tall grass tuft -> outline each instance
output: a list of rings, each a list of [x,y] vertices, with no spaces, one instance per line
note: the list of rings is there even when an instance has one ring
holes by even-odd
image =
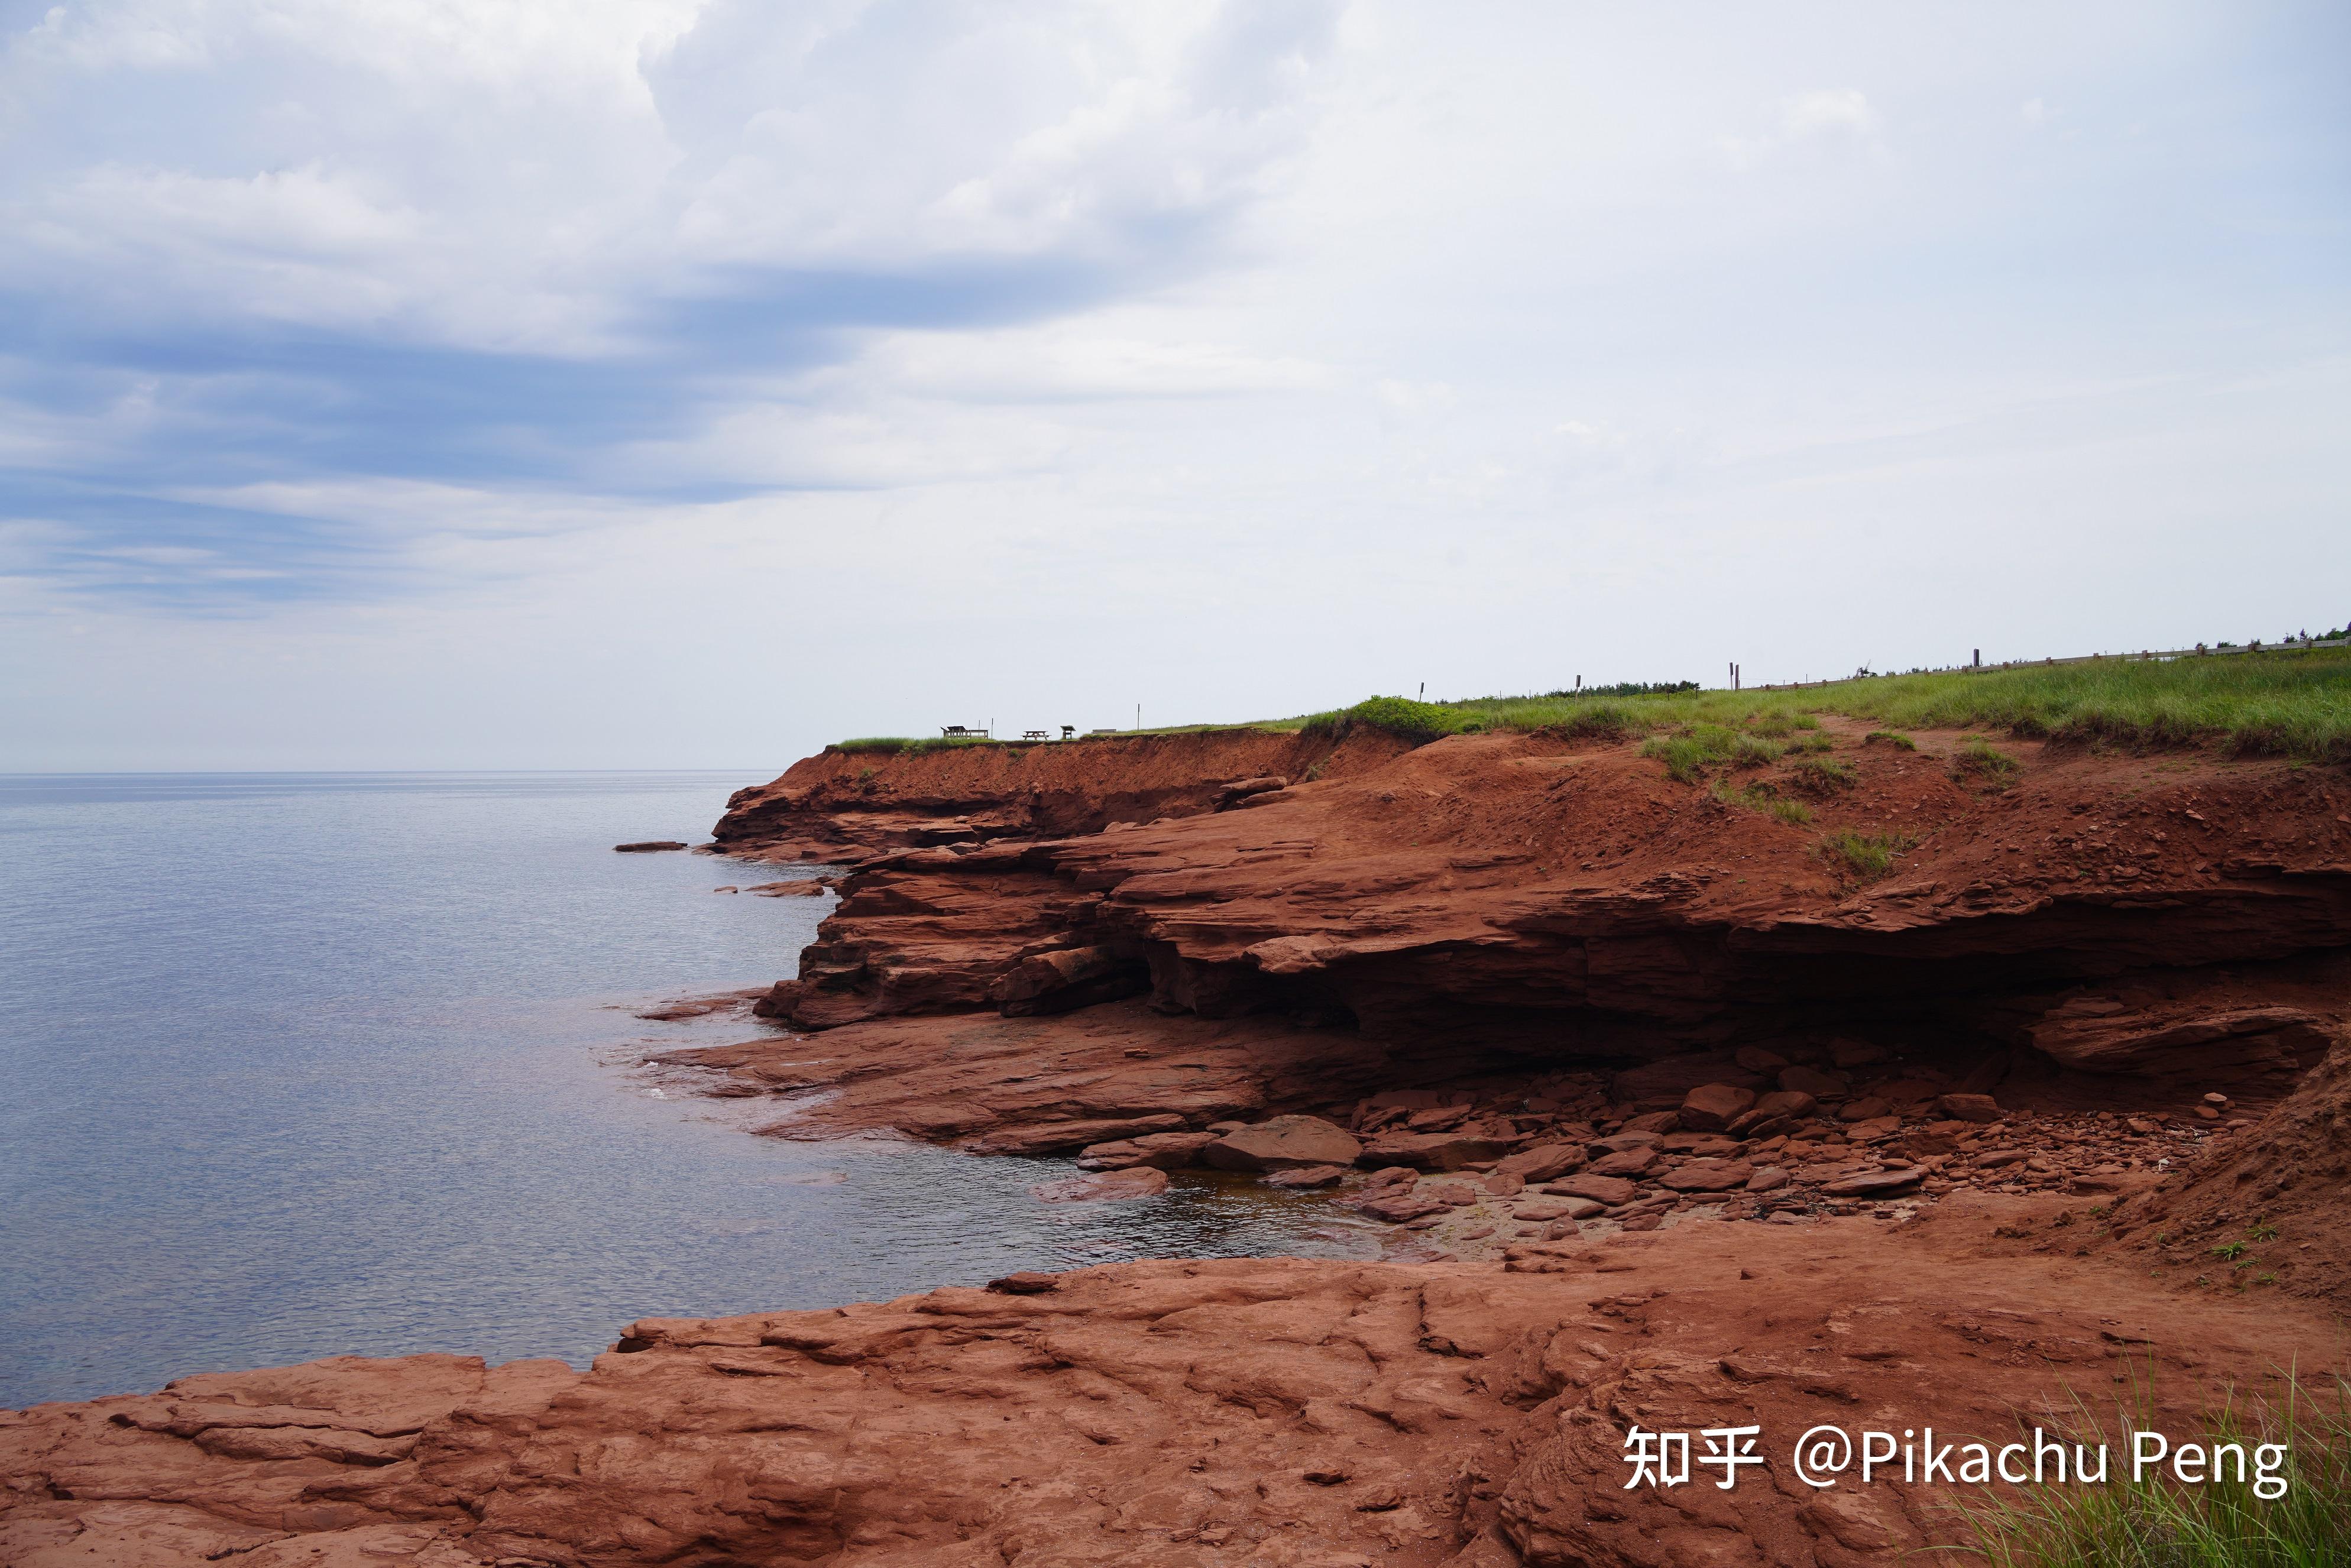
[[[1805,756],[1792,764],[1789,772],[1791,787],[1803,793],[1822,797],[1852,790],[1857,784],[1857,773],[1852,764],[1828,757]]]
[[[1654,737],[1643,745],[1641,756],[1662,761],[1667,777],[1679,783],[1693,784],[1698,781],[1709,755],[1702,744],[1692,736]]]
[[[1950,769],[1952,778],[1964,781],[1971,777],[1993,789],[2003,789],[2012,782],[2021,768],[2015,758],[1997,749],[1980,737],[1968,737],[1953,758]]]
[[[1908,841],[1886,834],[1865,833],[1851,830],[1838,830],[1822,837],[1820,852],[1837,868],[1863,882],[1878,880],[1891,872],[1896,856],[1909,846]]]
[[[1677,735],[1652,737],[1643,747],[1641,756],[1663,760],[1668,778],[1686,784],[1697,782],[1706,766],[1729,759],[1739,766],[1756,765],[1745,759],[1768,743],[1756,742],[1726,726],[1702,723],[1687,727]]]
[[[1728,804],[1738,805],[1760,811],[1782,823],[1794,826],[1807,825],[1813,821],[1813,812],[1801,802],[1781,797],[1770,784],[1759,781],[1749,784],[1742,789],[1735,789],[1728,779],[1719,779],[1713,789],[1715,797]]]
[[[2208,1484],[2182,1485],[2159,1472],[2144,1481],[2133,1480],[2127,1442],[2111,1445],[2106,1484],[2048,1485],[2010,1499],[1995,1495],[1959,1509],[1979,1550],[1997,1568],[2322,1568],[2351,1563],[2351,1385],[2337,1376],[2328,1401],[2311,1396],[2295,1377],[2287,1379],[2284,1402],[2245,1416],[2226,1408],[2208,1423],[2203,1447],[2240,1443],[2249,1456],[2262,1443],[2285,1444],[2291,1463],[2285,1496],[2263,1501],[2233,1468]]]

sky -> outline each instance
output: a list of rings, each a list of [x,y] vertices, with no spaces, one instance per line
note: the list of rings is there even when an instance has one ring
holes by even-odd
[[[1627,680],[1762,681],[2325,631],[2351,612],[2351,9],[2335,3],[1403,4],[1379,0],[116,0],[0,7],[0,770],[716,767],[760,778],[843,736],[1250,720],[1395,694],[1459,697]]]

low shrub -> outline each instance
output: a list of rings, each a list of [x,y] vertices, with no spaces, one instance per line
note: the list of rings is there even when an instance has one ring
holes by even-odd
[[[1311,716],[1301,724],[1301,733],[1342,737],[1359,726],[1372,727],[1421,745],[1452,734],[1482,732],[1487,727],[1482,716],[1456,707],[1391,696],[1374,696],[1343,710]]]
[[[1658,683],[1627,682],[1556,690],[1542,695],[1544,698],[1552,700],[1620,696],[1672,695],[1700,691],[1699,682],[1687,681]]]

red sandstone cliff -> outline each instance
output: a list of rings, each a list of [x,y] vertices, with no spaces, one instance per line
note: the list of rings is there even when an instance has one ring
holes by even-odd
[[[961,747],[904,753],[828,749],[798,762],[776,781],[737,791],[713,833],[717,846],[728,854],[764,860],[829,859],[890,849],[1098,833],[1111,823],[1190,815],[1214,810],[1235,785],[1266,786],[1310,778],[1341,779],[1374,767],[1408,748],[1405,743],[1372,730],[1340,738],[1245,728],[1095,738],[1071,743]]]
[[[1210,1019],[1270,1015],[1354,1033],[1374,1050],[1619,1061],[1835,1033],[1938,1044],[1959,1052],[2004,1049],[2080,1071],[2239,1082],[2268,1073],[2282,1083],[2322,1051],[2340,1012],[2236,983],[2236,968],[2351,948],[2351,793],[2335,772],[2186,754],[2142,758],[2016,745],[2022,770],[1996,790],[1953,765],[1959,737],[1921,735],[1916,752],[1871,743],[1832,725],[1839,787],[1811,784],[1802,763],[1731,777],[1806,805],[1813,821],[1798,825],[1666,776],[1633,747],[1516,736],[1460,737],[1410,751],[1342,750],[1323,778],[1252,795],[1236,805],[1080,835],[1002,826],[987,841],[862,856],[795,979],[777,986],[769,1010],[799,1030],[973,1009],[1036,1016],[1140,993],[1160,1012]],[[1898,844],[1890,875],[1864,881],[1823,846],[1840,830]],[[917,758],[884,793],[897,800],[929,782],[941,759]],[[799,841],[824,837],[814,791],[802,798]],[[864,806],[850,805],[839,835],[872,836]],[[1060,768],[1083,760],[1080,746],[1052,748]]]
[[[590,1372],[427,1357],[188,1379],[160,1394],[0,1416],[0,1562],[257,1564],[1300,1563],[1851,1566],[1956,1539],[1949,1496],[1911,1485],[1814,1492],[1788,1473],[1787,1443],[1806,1426],[1860,1416],[2001,1439],[2027,1416],[2145,1385],[2173,1429],[2283,1366],[2340,1372],[2348,1244],[2335,1210],[2351,1151],[2343,1035],[2351,947],[2351,795],[2338,772],[2189,754],[2133,757],[2015,746],[2020,769],[1995,789],[1934,735],[1908,752],[1831,727],[1845,780],[1782,766],[1733,776],[1730,798],[1669,780],[1631,745],[1478,736],[1413,749],[1384,737],[1187,737],[868,760],[830,753],[736,800],[719,836],[732,852],[852,862],[800,975],[774,988],[767,1036],[664,1058],[715,1093],[773,1099],[791,1136],[880,1126],[981,1149],[1079,1151],[1090,1167],[1148,1177],[1197,1157],[1312,1186],[1397,1225],[1405,1262],[1150,1261],[825,1312],[636,1324]],[[1763,1426],[1769,1467],[1735,1490],[1625,1491],[1623,1436],[1634,1424]],[[1865,880],[1824,848],[1839,829],[1897,841],[1890,873]],[[2263,1274],[2215,1281],[2199,1258],[2242,1236]],[[1804,800],[1815,820],[1792,825],[1747,802]]]

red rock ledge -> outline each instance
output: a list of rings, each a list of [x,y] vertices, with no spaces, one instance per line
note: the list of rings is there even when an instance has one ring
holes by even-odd
[[[640,1322],[590,1370],[432,1356],[185,1378],[158,1395],[44,1406],[0,1418],[0,1561],[15,1565],[480,1565],[864,1564],[1060,1568],[1095,1564],[1703,1565],[1890,1563],[1919,1545],[1963,1539],[1949,1490],[1894,1483],[1815,1493],[1789,1472],[1788,1445],[1817,1422],[1908,1426],[2008,1442],[2021,1413],[2111,1405],[2148,1381],[2163,1424],[2183,1434],[2233,1385],[2240,1403],[2278,1366],[2324,1376],[2343,1350],[2325,1315],[2306,1307],[2150,1287],[2141,1269],[2079,1251],[2048,1199],[1979,1199],[1899,1228],[1853,1218],[1790,1231],[1708,1224],[1593,1246],[1526,1247],[1503,1264],[1358,1264],[1277,1260],[1138,1262],[831,1311]],[[1624,1490],[1623,1434],[1636,1420],[1656,1428],[1761,1424],[1768,1464],[1732,1490]]]

